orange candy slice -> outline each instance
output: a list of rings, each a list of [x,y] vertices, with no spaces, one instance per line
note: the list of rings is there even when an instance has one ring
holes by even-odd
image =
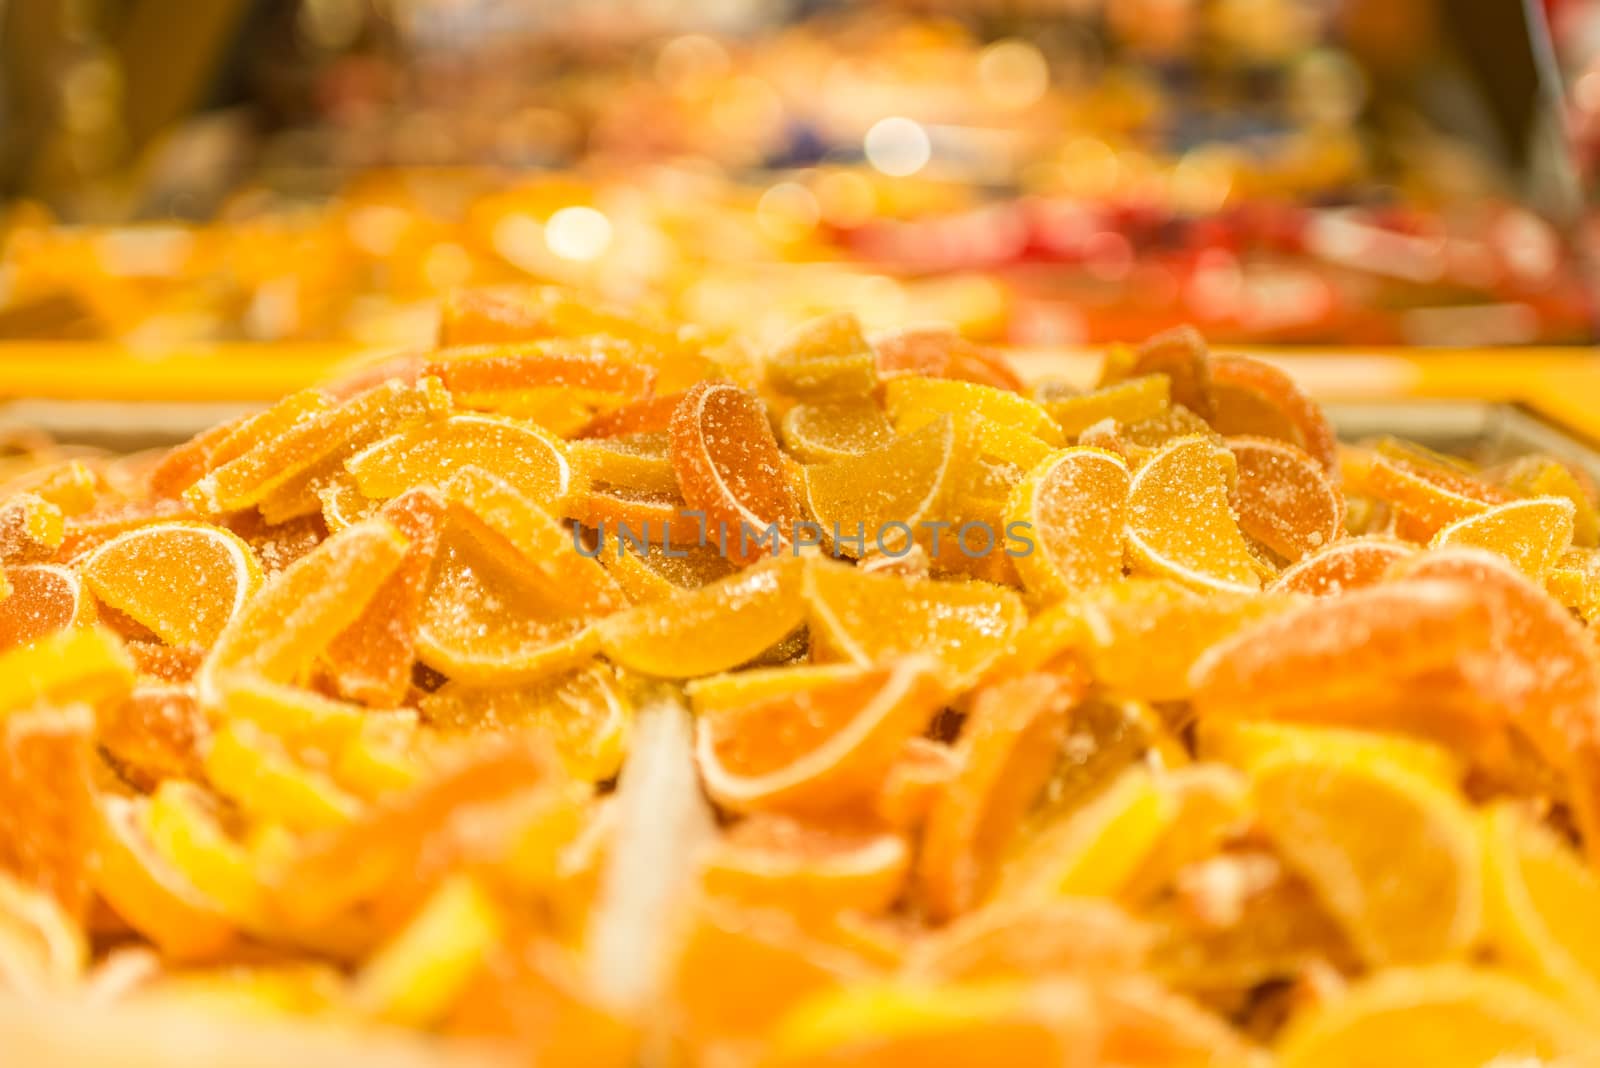
[[[421,710],[431,724],[442,729],[489,733],[528,733],[549,741],[572,777],[593,783],[616,775],[625,753],[631,718],[631,705],[614,670],[599,662],[531,685],[485,688],[451,682],[421,700]]]
[[[424,483],[439,485],[463,465],[472,464],[492,471],[543,506],[556,511],[573,487],[573,475],[561,443],[538,426],[516,419],[484,413],[455,413],[441,420],[433,420],[404,428],[378,441],[345,462],[362,495],[385,500]]]
[[[387,504],[380,513],[408,543],[405,559],[375,594],[359,618],[330,642],[323,661],[330,682],[338,695],[376,707],[395,707],[403,700],[410,684],[420,610],[448,508],[437,492],[424,488],[408,491]]]
[[[239,537],[219,527],[197,524],[157,523],[118,535],[89,554],[79,566],[85,581],[98,599],[146,627],[170,645],[211,645],[241,610],[262,582],[261,568],[249,546]]]
[[[962,337],[952,329],[940,326],[903,329],[878,338],[873,343],[879,375],[883,377],[920,376],[953,379],[1019,393],[1024,384],[1003,357]]]
[[[0,603],[0,652],[28,644],[44,636],[69,627],[92,622],[96,615],[93,601],[85,592],[79,575],[70,569],[54,565],[23,565],[7,569],[5,576],[11,587],[10,592]]]
[[[867,665],[914,653],[933,655],[951,678],[974,678],[1003,651],[1008,640],[1026,622],[1026,610],[1014,591],[981,581],[946,582],[869,572],[819,563],[806,569],[804,595],[810,622],[813,654]]]
[[[1005,515],[1007,531],[1026,530],[1032,548],[1014,558],[1014,564],[1027,589],[1036,596],[1055,598],[1083,588],[1104,584],[1121,577],[1124,552],[1123,542],[1130,478],[1126,464],[1118,455],[1097,449],[1076,446],[1051,456],[1020,482],[1008,500]]]
[[[1332,543],[1344,533],[1345,496],[1312,457],[1293,446],[1267,438],[1233,437],[1226,442],[1237,464],[1237,485],[1235,496],[1239,527],[1246,535],[1284,559],[1294,562]]]
[[[107,902],[128,924],[155,943],[163,952],[181,961],[213,957],[228,948],[235,938],[235,928],[219,904],[207,899],[180,871],[157,852],[150,840],[146,823],[148,802],[107,796],[99,802],[99,867],[95,886]]]
[[[936,920],[965,913],[985,896],[1002,851],[1054,772],[1058,753],[1068,734],[1070,709],[1081,695],[1081,687],[1054,675],[1029,675],[988,687],[978,693],[955,748],[959,772],[937,794],[928,815],[918,866],[924,904]]]
[[[706,791],[719,805],[738,811],[774,810],[801,813],[845,810],[872,792],[908,738],[920,733],[946,698],[936,665],[926,658],[908,657],[885,667],[838,666],[826,668],[790,669],[794,687],[787,692],[700,717],[695,750]]]
[[[295,561],[260,589],[219,633],[201,672],[203,699],[215,697],[214,678],[222,671],[241,671],[258,674],[272,681],[295,682],[303,678],[329,643],[358,619],[378,590],[404,560],[408,542],[387,521],[373,518],[331,536],[318,547]]]
[[[1268,588],[1277,591],[1307,594],[1313,596],[1332,596],[1378,584],[1394,562],[1414,553],[1414,547],[1397,540],[1374,535],[1338,541],[1306,557],[1274,578]]]
[[[1456,546],[1482,548],[1503,556],[1525,575],[1536,581],[1542,581],[1573,542],[1576,509],[1566,497],[1545,497],[1510,502],[1493,506],[1482,512],[1457,521],[1441,529],[1434,537],[1432,545],[1436,547]]]
[[[1060,428],[1041,405],[1009,390],[959,381],[925,378],[900,378],[889,381],[884,388],[885,409],[896,427],[903,435],[939,419],[941,415],[970,418],[978,426],[992,425],[1034,436],[1055,447],[1065,443]]]
[[[692,678],[729,670],[758,657],[801,625],[806,615],[801,590],[804,561],[791,557],[766,562],[672,598],[646,603],[615,614],[598,624],[601,648],[612,661],[634,671],[663,678]]]
[[[444,497],[457,507],[456,515],[481,547],[544,592],[551,603],[567,606],[572,612],[598,615],[623,607],[626,602],[619,587],[596,561],[577,554],[571,533],[554,518],[508,482],[474,465],[460,468],[443,486]]]
[[[1140,346],[1131,368],[1132,375],[1164,374],[1170,379],[1170,400],[1209,421],[1215,413],[1211,379],[1212,362],[1204,338],[1191,326],[1182,326],[1154,335]]]
[[[569,342],[549,341],[523,344],[455,346],[439,349],[423,373],[437,378],[452,394],[474,394],[511,390],[556,387],[594,393],[633,397],[649,393],[655,380],[656,370],[635,360],[608,357],[603,347],[574,347]]]
[[[386,432],[403,421],[447,410],[449,402],[431,379],[412,386],[393,380],[368,390],[333,408],[315,412],[274,437],[265,439],[231,461],[215,469],[184,492],[185,499],[199,509],[212,514],[234,511],[260,504],[275,493],[288,492],[316,466],[336,456],[341,450]]]
[[[1210,360],[1211,394],[1215,405],[1209,421],[1222,434],[1266,437],[1288,442],[1312,456],[1331,478],[1339,471],[1339,453],[1336,435],[1320,408],[1287,373],[1264,361],[1242,356],[1215,356]]]
[[[704,511],[710,530],[725,530],[729,554],[748,563],[762,554],[741,535],[742,531],[761,532],[771,523],[778,523],[780,543],[789,537],[796,509],[784,475],[783,458],[768,422],[765,407],[755,395],[728,383],[702,382],[689,390],[673,415],[670,428],[670,455],[683,497],[693,508]]]
[[[95,827],[91,763],[94,758],[94,718],[90,708],[79,704],[8,712],[0,716],[4,744],[0,746],[0,869],[52,897],[68,915],[81,918],[90,902],[89,885],[93,867]]]
[[[1086,393],[1043,401],[1044,406],[1068,437],[1076,438],[1090,427],[1107,419],[1123,424],[1135,424],[1160,417],[1170,409],[1171,380],[1164,374],[1150,374],[1128,379],[1101,387]]]
[[[1429,538],[1442,527],[1485,510],[1490,505],[1512,499],[1506,492],[1474,478],[1458,467],[1439,461],[1414,449],[1383,442],[1373,457],[1368,474],[1368,491],[1392,504],[1405,514],[1416,534]]]
[[[950,419],[944,417],[879,448],[829,463],[806,466],[802,479],[805,505],[822,529],[816,535],[834,544],[838,553],[854,557],[876,550],[886,555],[904,555],[915,541],[926,538],[925,523],[936,515],[951,488],[955,436]]]
[[[859,321],[850,312],[816,318],[795,329],[765,360],[764,369],[767,382],[775,390],[801,399],[817,399],[868,396],[877,386],[876,356],[863,337]]]
[[[572,605],[553,598],[546,586],[528,581],[527,576],[507,567],[470,538],[446,537],[438,549],[423,597],[416,633],[416,653],[423,662],[449,677],[477,685],[501,685],[536,681],[576,665],[596,651],[595,635],[586,616],[575,612]]]
[[[1158,576],[1169,577],[1200,590],[1249,591],[1260,587],[1257,566],[1230,510],[1229,491],[1235,466],[1231,452],[1203,437],[1183,437],[1166,444],[1135,475],[1129,488],[1127,534],[1130,561],[1139,569]]]
[[[66,533],[64,516],[60,509],[37,495],[24,493],[12,497],[0,504],[0,562],[11,563],[39,562],[48,559],[63,543]]]
[[[836,461],[889,446],[894,440],[894,432],[887,418],[874,401],[863,399],[853,401],[818,404],[798,404],[785,413],[781,425],[782,442],[790,452],[805,463],[815,464]]]
[[[847,909],[876,914],[887,908],[900,893],[910,868],[911,854],[904,838],[884,831],[836,825],[806,824],[781,815],[758,814],[740,821],[727,831],[711,851],[702,870],[703,885],[708,893],[754,905],[783,908],[792,913],[829,917]]]

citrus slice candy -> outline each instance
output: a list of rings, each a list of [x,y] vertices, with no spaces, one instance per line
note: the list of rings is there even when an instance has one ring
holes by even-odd
[[[473,685],[504,685],[537,681],[579,664],[596,651],[596,636],[586,617],[573,613],[571,605],[553,601],[543,585],[536,586],[489,554],[474,539],[446,536],[435,556],[422,602],[416,635],[416,653],[424,663],[447,676]]]
[[[1130,561],[1139,568],[1202,590],[1248,591],[1259,588],[1260,581],[1252,555],[1229,506],[1229,492],[1236,468],[1230,451],[1202,437],[1183,437],[1166,444],[1136,473],[1131,481],[1127,509],[1127,537]]]
[[[240,510],[260,503],[273,494],[290,489],[319,464],[332,460],[343,450],[385,434],[403,422],[447,410],[449,402],[433,380],[424,380],[414,386],[395,381],[385,382],[334,407],[311,414],[278,435],[261,441],[238,457],[212,471],[186,490],[183,497],[198,509],[213,514]]]
[[[445,501],[429,487],[405,492],[385,505],[380,513],[408,543],[405,558],[370,600],[362,614],[330,643],[323,657],[323,666],[336,694],[375,707],[396,707],[404,698],[410,683],[420,611],[447,512]]]
[[[717,530],[707,528],[705,513],[691,510],[680,494],[633,490],[614,486],[590,486],[572,495],[565,509],[566,517],[608,539],[613,543],[669,547],[675,552],[705,547],[720,555]],[[770,549],[769,540],[753,531],[746,539],[753,546],[764,545]],[[724,531],[723,542],[737,549],[739,530]]]
[[[805,622],[805,604],[800,593],[804,561],[791,557],[765,562],[670,599],[641,604],[608,617],[598,625],[601,649],[610,660],[634,671],[663,678],[692,678],[728,670],[752,660],[776,644]]]
[[[438,349],[423,374],[435,377],[453,394],[472,394],[554,387],[596,394],[635,397],[650,393],[656,377],[655,369],[637,361],[623,358],[632,348],[618,344],[601,347],[575,347],[564,341],[492,345],[463,345]],[[614,357],[604,348],[616,349]]]
[[[1401,561],[1395,572],[1419,581],[1445,580],[1470,584],[1492,619],[1493,630],[1489,638],[1458,659],[1466,693],[1480,703],[1475,705],[1515,727],[1551,766],[1561,771],[1569,782],[1570,804],[1592,858],[1600,859],[1600,741],[1595,730],[1596,708],[1600,706],[1600,651],[1584,628],[1566,610],[1495,555],[1477,549],[1440,549]]]
[[[956,745],[958,773],[940,789],[928,814],[919,861],[920,885],[924,904],[934,919],[946,919],[968,911],[985,896],[1004,847],[1049,781],[1068,732],[1070,710],[1082,694],[1082,688],[1053,675],[1030,675],[986,687],[977,694]]]
[[[1274,591],[1304,594],[1318,597],[1339,595],[1345,592],[1376,585],[1394,563],[1416,551],[1413,547],[1397,540],[1374,535],[1357,538],[1342,539],[1308,555],[1276,576],[1267,587]]]
[[[1565,497],[1543,497],[1504,503],[1447,525],[1434,536],[1432,545],[1475,547],[1495,552],[1509,560],[1519,571],[1536,581],[1542,581],[1573,541],[1575,508]]]
[[[640,492],[673,494],[677,492],[677,480],[667,453],[667,439],[664,432],[633,434],[576,441],[566,444],[565,449],[584,483],[606,485]]]
[[[1561,604],[1574,612],[1592,628],[1600,621],[1600,551],[1592,548],[1576,548],[1568,551],[1546,577],[1545,589]]]
[[[865,982],[819,993],[794,1008],[775,1028],[764,1064],[769,1068],[824,1064],[845,1068],[911,1063],[936,1068],[990,1064],[1081,1064],[1085,1051],[1097,1047],[1100,1027],[1085,987],[1059,978],[1045,981],[995,981],[937,986],[891,981]]]
[[[227,723],[212,736],[204,761],[206,775],[212,785],[255,819],[282,823],[293,829],[310,830],[336,827],[353,819],[361,808],[358,800],[340,788],[327,774],[297,759],[276,737],[242,719]]]
[[[1212,361],[1204,339],[1192,326],[1182,326],[1156,334],[1139,346],[1130,370],[1131,375],[1165,374],[1169,379],[1171,400],[1209,421],[1215,413],[1211,377]]]
[[[701,717],[697,734],[697,758],[707,793],[719,804],[734,811],[779,810],[800,813],[843,809],[873,791],[907,739],[923,731],[946,697],[934,663],[923,657],[909,657],[883,667],[843,666],[796,675],[794,690]]]
[[[465,989],[495,943],[502,937],[504,922],[495,903],[470,876],[456,876],[443,883],[403,931],[375,952],[353,979],[350,1005],[360,1016],[417,1028],[442,1020]]]
[[[95,709],[128,695],[135,681],[134,663],[120,640],[106,628],[95,626],[56,631],[28,645],[0,653],[0,718],[10,712],[50,706],[64,706],[78,702]]]
[[[210,730],[191,688],[186,685],[141,685],[125,698],[105,705],[97,715],[98,727],[97,741],[121,774],[136,785],[151,786],[164,778],[199,778],[203,773],[200,746]]]
[[[1488,910],[1488,941],[1497,956],[1592,1019],[1600,1003],[1600,879],[1575,850],[1521,807],[1502,802],[1484,811],[1481,820],[1487,864]]]
[[[6,570],[5,577],[11,590],[0,603],[0,652],[29,644],[44,636],[71,627],[91,623],[97,618],[93,601],[85,592],[79,575],[69,568],[43,564],[14,566]]]
[[[907,553],[929,519],[936,516],[951,487],[952,457],[955,444],[954,430],[949,419],[939,419],[882,447],[828,463],[806,466],[802,481],[805,506],[821,527],[818,537],[828,539],[842,555],[859,556],[874,548],[886,555]]]
[[[50,558],[64,542],[66,530],[65,517],[59,508],[36,495],[24,493],[16,495],[0,503],[0,560],[8,564],[39,562]]]
[[[1176,810],[1171,796],[1161,790],[1146,767],[1136,765],[1127,769],[1099,795],[1080,807],[1058,816],[1018,844],[1003,863],[993,897],[994,902],[1040,901],[1063,896],[1115,897],[1134,877],[1171,822]]]
[[[539,588],[550,603],[568,606],[571,612],[589,615],[603,614],[625,606],[626,600],[616,583],[595,560],[580,556],[575,550],[572,536],[555,518],[506,481],[475,465],[460,467],[441,489],[446,499],[457,506],[454,513],[480,547],[503,562],[506,567]]]
[[[1291,445],[1265,438],[1233,437],[1226,442],[1235,459],[1237,471],[1236,505],[1240,530],[1278,556],[1294,563],[1330,544],[1344,533],[1346,504],[1343,495],[1315,459]]]
[[[1459,468],[1411,448],[1382,443],[1372,460],[1368,478],[1368,492],[1390,503],[1408,517],[1419,535],[1430,537],[1444,526],[1484,511],[1491,505],[1512,499],[1509,494],[1477,479]]]
[[[154,498],[154,500],[104,504],[66,520],[64,538],[54,554],[57,561],[75,561],[98,545],[123,532],[156,522],[196,520],[200,517],[186,502]]]
[[[249,546],[237,536],[221,528],[201,524],[161,523],[135,529],[111,539],[87,556],[79,566],[85,582],[101,601],[135,620],[169,644],[210,646],[240,612],[262,582],[261,568]]]
[[[672,415],[685,396],[684,391],[657,395],[632,401],[597,415],[572,436],[581,439],[605,438],[633,434],[666,432],[669,428]]]
[[[1170,798],[1172,811],[1168,824],[1132,876],[1120,890],[1121,899],[1136,908],[1165,899],[1178,885],[1182,875],[1192,865],[1214,859],[1251,824],[1249,782],[1231,769],[1201,762],[1172,768],[1163,775],[1158,785]]]
[[[343,470],[331,474],[327,480],[317,488],[317,495],[321,505],[321,515],[329,532],[336,532],[372,516],[380,508],[381,502],[370,498],[361,493],[354,478]]]
[[[1167,411],[1171,402],[1171,381],[1166,374],[1149,374],[1117,382],[1082,394],[1045,401],[1044,407],[1068,438],[1076,438],[1091,426],[1107,418],[1123,424],[1132,424],[1159,417]]]
[[[1242,356],[1215,356],[1210,360],[1211,394],[1215,405],[1209,422],[1225,436],[1247,435],[1271,438],[1287,442],[1312,456],[1330,477],[1336,477],[1340,469],[1337,438],[1323,412],[1287,373],[1264,361]]]
[[[864,573],[845,567],[818,564],[805,568],[804,594],[815,655],[820,644],[831,657],[866,665],[913,653],[932,654],[952,678],[975,678],[1002,652],[1010,638],[1026,622],[1026,610],[1015,592],[986,582],[945,582],[878,573]]]
[[[632,708],[613,669],[597,663],[530,685],[501,688],[475,688],[451,682],[421,700],[422,714],[437,728],[478,733],[527,732],[550,740],[572,777],[593,783],[613,777],[621,765],[629,734]]]
[[[1554,1002],[1511,977],[1487,969],[1448,964],[1431,967],[1386,970],[1360,982],[1334,1000],[1292,1020],[1277,1045],[1278,1063],[1284,1068],[1346,1068],[1353,1065],[1424,1064],[1438,1068],[1475,1068],[1503,1064],[1588,1064],[1596,1045],[1596,1032]]]
[[[767,384],[780,393],[807,400],[869,396],[877,385],[877,357],[862,334],[861,325],[853,313],[843,312],[812,320],[797,327],[768,355],[763,365]]]
[[[1206,719],[1196,725],[1195,742],[1200,757],[1207,761],[1218,761],[1248,772],[1283,753],[1312,757],[1317,753],[1343,754],[1353,761],[1376,760],[1397,765],[1446,788],[1455,788],[1465,779],[1465,767],[1459,755],[1443,745],[1394,733],[1339,727],[1325,727],[1257,721]]]
[[[169,956],[180,961],[215,957],[227,949],[235,939],[235,928],[219,904],[208,899],[153,847],[148,832],[148,802],[105,796],[99,802],[99,866],[95,879],[95,888],[117,914]]]
[[[1446,683],[1465,653],[1491,642],[1494,625],[1488,603],[1472,586],[1456,580],[1393,582],[1317,601],[1305,607],[1259,621],[1217,644],[1195,664],[1191,676],[1195,709],[1200,717],[1280,719],[1349,726],[1380,726],[1437,736],[1456,744],[1490,725],[1452,705],[1459,693]]]
[[[916,376],[954,379],[1011,391],[1021,392],[1024,384],[1005,359],[997,353],[966,340],[951,328],[934,326],[901,329],[876,338],[873,342],[879,376],[884,378]]]
[[[25,883],[51,896],[70,916],[82,918],[89,903],[89,881],[93,864],[95,830],[92,773],[94,719],[89,709],[79,704],[10,712],[0,717],[0,861],[0,871],[13,873]]]
[[[894,440],[894,432],[888,420],[876,403],[870,399],[820,404],[797,404],[785,414],[781,423],[782,441],[786,448],[799,459],[810,464],[824,463],[883,448]]]
[[[1478,935],[1483,921],[1482,853],[1469,809],[1451,789],[1372,754],[1331,751],[1281,752],[1261,761],[1251,775],[1256,816],[1282,855],[1312,886],[1345,927],[1355,947],[1374,966],[1427,963],[1462,955]]]
[[[303,677],[330,642],[357,619],[386,580],[403,563],[408,542],[385,520],[372,518],[333,535],[264,584],[229,621],[216,638],[201,673],[203,699],[207,698],[205,680],[223,670],[250,671],[273,681],[294,682]]]
[[[325,925],[355,907],[369,903],[408,872],[419,868],[427,851],[462,811],[498,802],[548,781],[556,765],[544,749],[525,737],[516,737],[476,748],[446,763],[424,780],[366,808],[354,819],[309,837],[273,875],[274,902],[281,915],[303,926]],[[302,887],[302,893],[282,893],[289,887]]]
[[[674,597],[727,577],[734,569],[732,563],[712,546],[693,544],[679,546],[672,543],[669,526],[663,538],[654,540],[643,538],[631,543],[619,536],[614,537],[614,544],[602,544],[599,558],[633,603],[640,604]]]
[[[1064,640],[1059,646],[1041,648],[1034,656],[1049,654],[1046,663],[1068,650],[1075,652],[1095,679],[1109,694],[1153,701],[1185,700],[1191,693],[1189,673],[1201,656],[1222,639],[1257,621],[1290,610],[1299,603],[1295,598],[1220,592],[1204,598],[1171,581],[1138,579],[1103,587],[1071,599],[1036,617],[1029,625],[1033,633],[1018,641],[1038,640],[1059,624]],[[1073,621],[1081,621],[1081,628],[1070,629]]]
[[[703,382],[690,389],[673,415],[670,430],[670,455],[683,497],[693,507],[705,513],[709,528],[725,530],[729,554],[745,563],[760,557],[760,549],[747,543],[746,532],[759,533],[775,522],[779,527],[778,543],[786,542],[796,511],[789,486],[783,475],[783,460],[763,405],[755,395],[729,383]]]
[[[441,484],[461,466],[472,464],[494,472],[535,501],[556,511],[572,487],[572,472],[561,443],[537,425],[503,416],[468,411],[412,425],[379,440],[344,463],[363,495],[386,500],[423,483]]]
[[[1524,497],[1563,497],[1572,502],[1574,509],[1574,544],[1584,547],[1594,547],[1600,539],[1600,516],[1592,488],[1579,479],[1574,470],[1554,457],[1535,455],[1520,458],[1492,472],[1497,483]]]
[[[1033,548],[1016,556],[1013,563],[1027,588],[1037,596],[1057,598],[1076,590],[1110,582],[1122,576],[1123,542],[1130,477],[1121,457],[1098,449],[1077,446],[1051,455],[1016,486],[1007,502],[1005,517],[1007,533],[1024,523]]]
[[[936,420],[942,415],[974,417],[979,424],[990,423],[1032,435],[1055,447],[1065,443],[1060,428],[1041,405],[1009,390],[960,381],[928,378],[895,378],[884,384],[884,402],[889,418],[901,434],[906,434]]]
[[[758,1036],[771,1027],[790,1007],[815,994],[871,975],[875,969],[865,959],[810,932],[792,916],[779,910],[747,907],[714,898],[697,903],[676,953],[665,993],[674,1031],[690,1041],[709,1044],[719,1039]]]
[[[0,498],[6,498],[21,493],[33,494],[59,509],[66,518],[77,515],[94,506],[103,491],[110,488],[103,477],[82,460],[68,460],[46,464],[8,481],[0,491]]]
[[[758,906],[780,907],[793,914],[833,914],[847,909],[876,914],[887,908],[902,891],[912,860],[906,840],[883,830],[804,823],[779,815],[755,814],[732,826],[711,850],[702,869],[703,886],[709,894]]]
[[[217,904],[235,924],[259,925],[262,912],[260,889],[253,863],[246,849],[231,837],[222,824],[218,799],[196,784],[176,780],[163,781],[145,806],[141,828],[149,845],[169,865],[178,871],[204,898]]]
[[[1102,976],[1141,970],[1152,941],[1152,933],[1114,902],[1096,898],[1064,897],[1045,900],[990,904],[922,937],[912,948],[906,963],[906,973],[948,982],[996,978],[1033,978],[1050,974]]]

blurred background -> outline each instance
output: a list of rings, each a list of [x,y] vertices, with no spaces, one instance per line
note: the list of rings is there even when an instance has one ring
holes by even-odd
[[[822,308],[854,307],[871,326],[949,320],[976,336],[1019,345],[1070,345],[1135,338],[1188,321],[1217,341],[1424,346],[1593,342],[1596,322],[1591,248],[1600,233],[1600,0],[221,0],[0,0],[0,339],[95,338],[143,347],[214,341],[424,342],[433,333],[438,295],[458,286],[558,282],[660,307],[711,329],[769,335]]]

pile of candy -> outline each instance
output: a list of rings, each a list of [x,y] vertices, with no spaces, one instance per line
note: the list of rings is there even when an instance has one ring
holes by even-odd
[[[848,315],[813,322],[769,354],[704,343],[694,332],[546,292],[461,297],[447,307],[439,348],[303,392],[157,456],[69,460],[15,475],[0,505],[0,727],[0,1024],[24,1063],[159,1063],[1288,1066],[1578,1064],[1600,1047],[1600,645],[1600,558],[1594,490],[1581,474],[1546,456],[1482,470],[1396,441],[1340,446],[1318,408],[1270,364],[1210,353],[1189,330],[1111,353],[1096,389],[1022,384],[999,356],[934,330],[867,339]]]

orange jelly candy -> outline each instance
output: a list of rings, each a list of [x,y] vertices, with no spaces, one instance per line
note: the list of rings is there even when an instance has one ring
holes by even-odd
[[[858,399],[818,404],[797,404],[784,415],[780,429],[785,447],[802,461],[813,464],[839,460],[885,447],[894,440],[894,431],[881,409],[872,400]]]
[[[1183,326],[1155,335],[1140,346],[1131,369],[1133,375],[1165,374],[1170,381],[1170,399],[1209,421],[1214,414],[1214,402],[1212,388],[1212,362],[1204,339],[1193,327]]]
[[[797,510],[783,472],[783,460],[761,401],[752,394],[729,383],[704,382],[690,389],[673,415],[670,428],[670,454],[683,497],[691,506],[704,512],[710,528],[724,530],[731,554],[747,563],[761,554],[740,536],[743,531],[763,532],[771,522],[780,524],[779,541],[787,540]]]
[[[1202,437],[1183,437],[1168,443],[1135,474],[1129,489],[1127,533],[1130,560],[1139,570],[1173,579],[1201,590],[1254,590],[1261,585],[1257,567],[1229,506],[1229,490],[1236,468],[1230,451]]]
[[[1054,772],[1058,752],[1067,735],[1070,709],[1081,695],[1081,687],[1058,676],[1032,675],[984,688],[976,697],[955,749],[959,771],[938,793],[929,812],[918,868],[923,902],[935,918],[947,918],[966,912],[986,895],[999,855]]]
[[[874,548],[886,554],[904,554],[916,538],[926,539],[925,524],[937,516],[952,487],[952,460],[956,441],[950,420],[945,417],[875,449],[829,463],[808,465],[801,476],[805,504],[821,529],[815,532],[818,541],[844,534],[846,539],[834,542],[838,553],[857,557]]]
[[[1211,386],[1214,408],[1210,421],[1221,434],[1267,437],[1290,443],[1313,457],[1331,478],[1340,470],[1337,438],[1322,411],[1286,373],[1261,360],[1240,356],[1216,356],[1210,362]]]
[[[908,739],[922,731],[945,700],[946,691],[933,660],[912,656],[882,667],[839,666],[772,670],[787,673],[780,681],[790,684],[772,695],[701,716],[697,729],[697,756],[704,787],[716,803],[737,811],[825,812],[844,809],[869,795]]]
[[[363,496],[388,499],[424,483],[440,484],[463,465],[471,464],[489,469],[547,508],[557,509],[572,487],[572,473],[561,443],[537,426],[511,418],[482,413],[456,413],[439,420],[418,423],[383,438],[349,459],[345,465]]]
[[[1271,582],[1269,589],[1315,596],[1331,596],[1374,585],[1381,581],[1392,564],[1416,551],[1415,547],[1398,540],[1375,535],[1337,541],[1305,557],[1301,561],[1279,573]]]
[[[577,347],[565,342],[538,342],[518,345],[454,347],[438,351],[423,373],[438,378],[453,394],[470,394],[547,387],[563,387],[587,392],[633,397],[649,393],[656,377],[655,368],[621,358],[614,358],[591,347]]]
[[[706,892],[751,904],[782,907],[793,913],[827,915],[845,910],[875,913],[885,910],[902,891],[912,858],[905,839],[887,831],[841,825],[808,824],[781,815],[759,814],[744,819],[726,831],[709,855],[701,875]]]
[[[7,569],[5,576],[10,585],[10,592],[0,603],[0,652],[31,643],[41,637],[72,626],[92,622],[96,616],[93,600],[87,594],[77,573],[67,568],[54,565],[24,565]]]
[[[140,623],[170,645],[211,645],[240,611],[262,582],[261,569],[248,543],[224,529],[203,524],[159,523],[141,527],[111,538],[83,559],[78,565],[88,586],[99,600]]]
[[[1007,531],[1026,528],[1031,547],[1013,561],[1028,590],[1038,596],[1053,598],[1121,578],[1124,553],[1124,535],[1130,478],[1125,462],[1116,454],[1087,447],[1073,447],[1049,457],[1020,482],[1008,500],[1005,515]]]
[[[1328,545],[1344,533],[1345,498],[1313,458],[1293,446],[1268,438],[1234,437],[1226,441],[1237,465],[1236,503],[1239,527],[1246,535],[1284,559],[1294,562]]]
[[[387,504],[380,513],[408,543],[405,558],[372,598],[361,615],[329,644],[322,661],[335,692],[344,697],[377,707],[396,707],[403,699],[410,684],[421,605],[447,513],[447,505],[434,490],[423,488],[408,491]]]

